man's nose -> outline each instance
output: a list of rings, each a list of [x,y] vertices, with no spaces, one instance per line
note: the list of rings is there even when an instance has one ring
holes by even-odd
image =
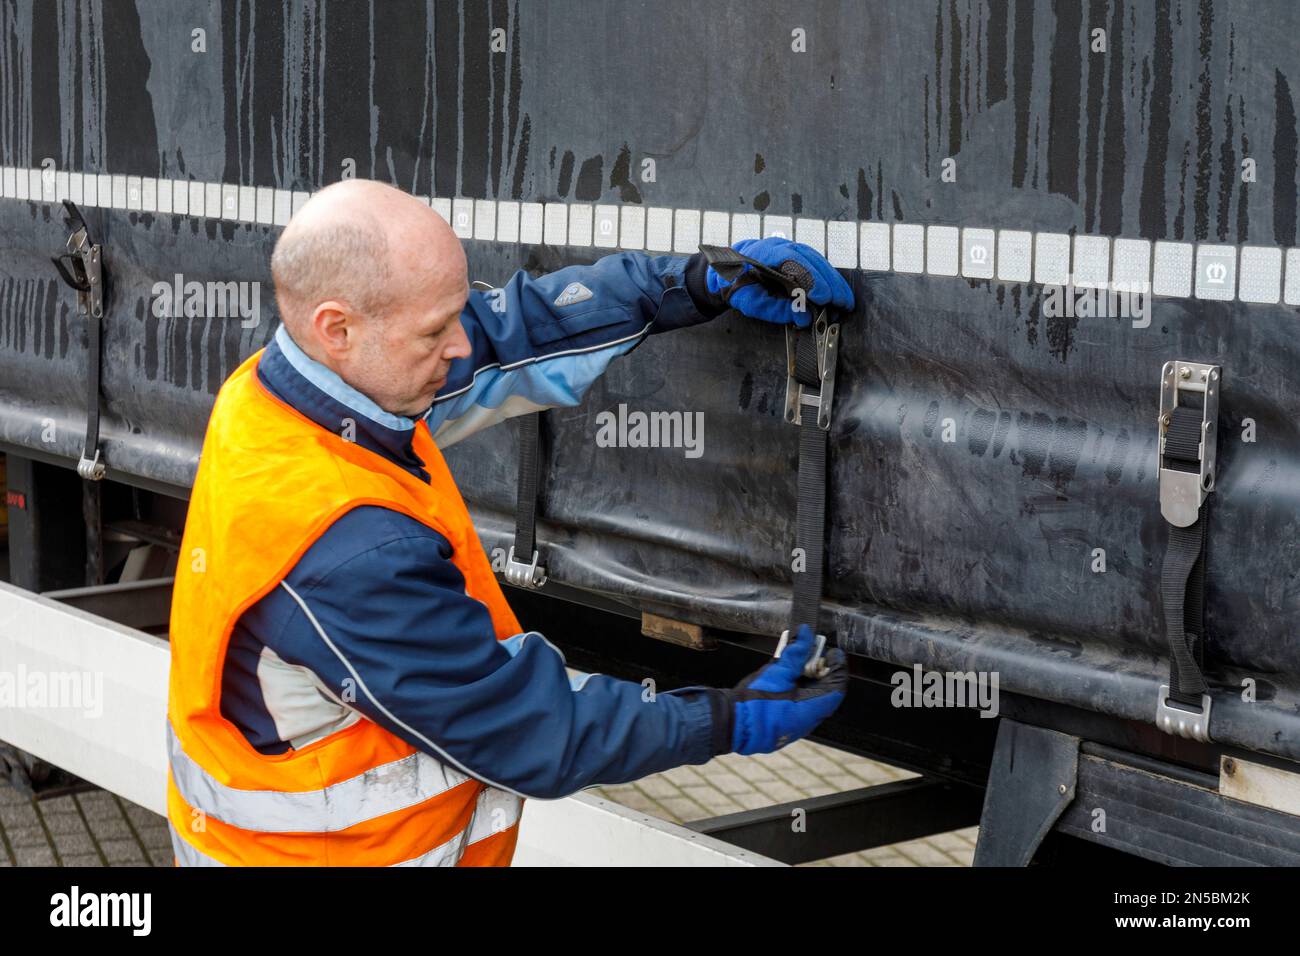
[[[473,352],[462,322],[458,318],[454,334],[443,354],[444,359],[449,361],[459,358],[469,357]]]

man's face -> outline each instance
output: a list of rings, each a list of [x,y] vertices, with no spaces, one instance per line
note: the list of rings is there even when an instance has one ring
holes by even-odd
[[[358,330],[358,344],[348,368],[341,371],[343,378],[390,413],[419,418],[428,409],[437,393],[446,382],[453,359],[470,356],[472,350],[459,318],[470,292],[463,267],[414,278],[387,314],[362,321]]]

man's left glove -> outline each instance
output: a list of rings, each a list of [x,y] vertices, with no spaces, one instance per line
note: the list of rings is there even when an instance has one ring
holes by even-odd
[[[826,306],[845,311],[853,309],[854,297],[850,286],[822,255],[807,245],[776,237],[738,241],[732,248],[702,247],[701,252],[706,268],[687,269],[687,284],[694,299],[704,299],[715,313],[730,307],[752,318],[804,328],[811,324],[816,306]]]

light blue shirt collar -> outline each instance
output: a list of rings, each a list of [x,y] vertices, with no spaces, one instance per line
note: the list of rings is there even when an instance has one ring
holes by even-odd
[[[415,420],[387,412],[365,395],[348,384],[332,370],[308,356],[294,341],[282,323],[275,332],[275,342],[294,369],[318,389],[353,411],[384,427],[398,431],[408,431],[414,428]]]

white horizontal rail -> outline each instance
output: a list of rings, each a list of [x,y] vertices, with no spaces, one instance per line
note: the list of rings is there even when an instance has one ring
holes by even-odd
[[[169,647],[163,640],[0,582],[0,739],[159,814],[164,814],[167,765],[165,734]],[[774,861],[584,793],[558,801],[527,801],[514,864],[526,866],[732,866],[779,865]]]

